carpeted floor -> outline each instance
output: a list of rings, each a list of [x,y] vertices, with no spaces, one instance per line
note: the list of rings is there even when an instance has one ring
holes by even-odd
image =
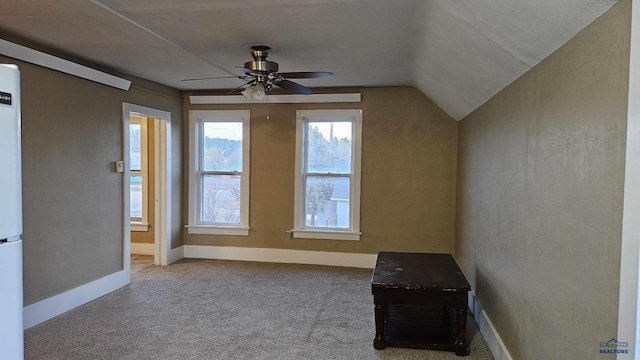
[[[373,349],[372,342],[374,334],[373,307],[370,285],[371,270],[316,266],[187,259],[167,267],[152,266],[151,257],[132,256],[132,284],[117,291],[25,331],[25,358],[37,360],[54,359],[210,359],[232,360],[237,359],[349,359],[461,359],[452,353],[423,350],[393,348],[377,351]],[[466,359],[492,359],[486,344],[471,317],[469,317],[468,335],[472,352]]]

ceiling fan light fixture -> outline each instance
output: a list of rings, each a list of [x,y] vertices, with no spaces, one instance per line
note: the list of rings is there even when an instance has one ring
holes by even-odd
[[[249,87],[245,89],[240,93],[248,100],[251,100],[253,95],[254,90],[253,89],[252,87]]]
[[[262,100],[265,98],[266,94],[266,90],[263,84],[258,83],[258,84],[253,85],[244,89],[241,93],[247,100],[251,100],[253,99],[258,100]]]
[[[266,92],[264,86],[261,84],[257,84],[253,86],[253,90],[252,97],[257,100],[262,100],[265,98],[266,94]]]

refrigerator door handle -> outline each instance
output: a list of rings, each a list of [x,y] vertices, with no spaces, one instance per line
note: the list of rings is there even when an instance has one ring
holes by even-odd
[[[22,238],[19,236],[12,236],[5,239],[0,239],[0,243],[14,242],[19,240]]]

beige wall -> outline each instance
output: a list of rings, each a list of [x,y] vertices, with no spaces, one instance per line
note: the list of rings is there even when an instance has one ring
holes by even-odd
[[[173,241],[175,245],[181,244],[181,187],[182,155],[181,142],[182,104],[179,92],[141,80],[135,80],[131,89],[127,92],[1,56],[0,62],[17,63],[21,71],[22,113],[22,137],[24,245],[24,303],[29,305],[113,273],[123,269],[123,176],[114,172],[113,162],[123,159],[122,103],[127,102],[170,111],[172,116],[174,150],[172,156],[174,166],[173,219]]]
[[[623,181],[624,172],[631,1],[623,0],[558,50],[462,121],[459,130],[457,212],[455,255],[478,297],[514,359],[599,359],[598,343],[616,336],[617,328]]]
[[[185,120],[190,109],[249,109],[251,114],[250,236],[236,236],[184,235],[185,244],[292,249],[360,253],[375,253],[381,250],[445,252],[453,251],[457,131],[458,124],[418,91],[409,87],[340,89],[335,92],[362,92],[362,102],[348,104],[310,104],[188,105],[189,93],[185,94]],[[363,234],[360,241],[343,241],[296,239],[285,240],[285,231],[292,229],[294,216],[294,175],[296,110],[319,108],[362,108],[363,112],[361,230]],[[188,188],[184,185],[185,209],[184,220],[186,224]],[[188,134],[185,130],[185,165],[187,155]]]

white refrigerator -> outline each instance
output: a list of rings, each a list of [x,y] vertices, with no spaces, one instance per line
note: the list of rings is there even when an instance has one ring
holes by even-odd
[[[22,204],[21,169],[21,134],[20,99],[20,74],[17,66],[0,64],[0,359],[7,360],[22,360],[24,356],[23,319],[23,284],[22,261]]]

